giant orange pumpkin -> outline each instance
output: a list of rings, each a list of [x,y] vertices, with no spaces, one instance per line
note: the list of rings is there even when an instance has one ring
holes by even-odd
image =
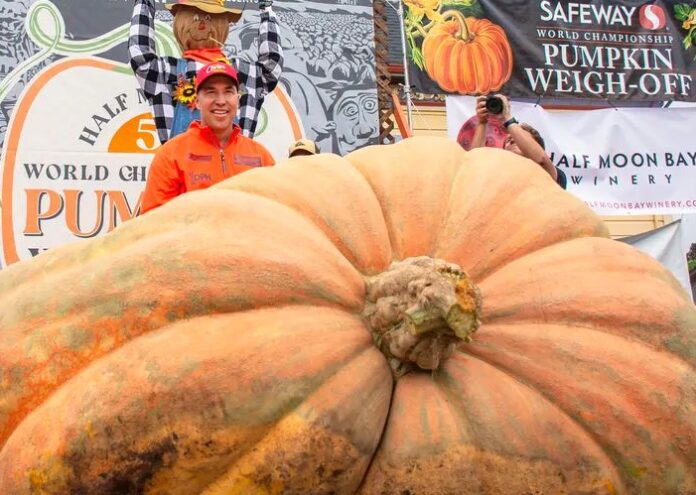
[[[189,193],[97,239],[56,249],[0,272],[0,494],[400,494],[687,494],[696,491],[696,310],[667,270],[633,248],[606,238],[602,222],[580,201],[559,188],[536,164],[499,149],[463,151],[456,143],[437,138],[413,138],[396,145],[361,149],[344,158],[321,154],[246,173],[204,191]]]
[[[454,16],[451,20],[435,24],[425,37],[422,47],[425,68],[428,76],[447,92],[465,94],[483,94],[499,90],[510,78],[513,66],[512,50],[504,30],[499,26],[486,19],[479,19],[471,17],[464,17],[456,11],[450,11],[449,17]]]

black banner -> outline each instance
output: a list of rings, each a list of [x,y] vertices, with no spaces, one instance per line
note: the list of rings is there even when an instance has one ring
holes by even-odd
[[[573,2],[554,0],[516,0],[503,2],[495,0],[404,0],[405,23],[410,81],[415,90],[425,93],[476,94],[502,92],[512,97],[570,99],[582,104],[610,100],[633,104],[673,100],[696,101],[696,2],[673,1],[589,0]]]

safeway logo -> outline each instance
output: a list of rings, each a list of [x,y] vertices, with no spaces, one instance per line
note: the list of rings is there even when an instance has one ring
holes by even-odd
[[[661,6],[654,4],[646,4],[641,7],[639,13],[639,22],[642,27],[649,30],[659,30],[664,28],[666,24],[666,15],[663,8]]]

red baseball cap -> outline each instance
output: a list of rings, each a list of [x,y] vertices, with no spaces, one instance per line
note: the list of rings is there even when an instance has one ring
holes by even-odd
[[[209,78],[216,75],[222,75],[231,78],[238,88],[239,84],[237,72],[234,67],[229,64],[222,62],[214,62],[206,65],[199,70],[196,75],[196,82],[195,91],[198,92],[203,83]]]

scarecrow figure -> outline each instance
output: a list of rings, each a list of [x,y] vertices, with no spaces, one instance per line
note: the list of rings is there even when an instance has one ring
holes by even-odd
[[[224,0],[178,0],[174,3],[164,5],[174,16],[174,32],[183,54],[182,58],[157,55],[155,48],[155,0],[135,0],[128,45],[131,66],[141,87],[151,106],[159,139],[163,143],[186,130],[192,120],[198,119],[198,111],[195,107],[195,73],[205,64],[215,61],[227,61],[237,69],[242,97],[240,102],[239,125],[246,136],[253,138],[264,97],[274,89],[281,75],[283,59],[277,19],[271,9],[272,0],[259,0],[260,15],[258,60],[254,63],[239,59],[229,61],[221,49],[227,38],[230,24],[238,21],[242,14],[242,10],[225,7]]]

